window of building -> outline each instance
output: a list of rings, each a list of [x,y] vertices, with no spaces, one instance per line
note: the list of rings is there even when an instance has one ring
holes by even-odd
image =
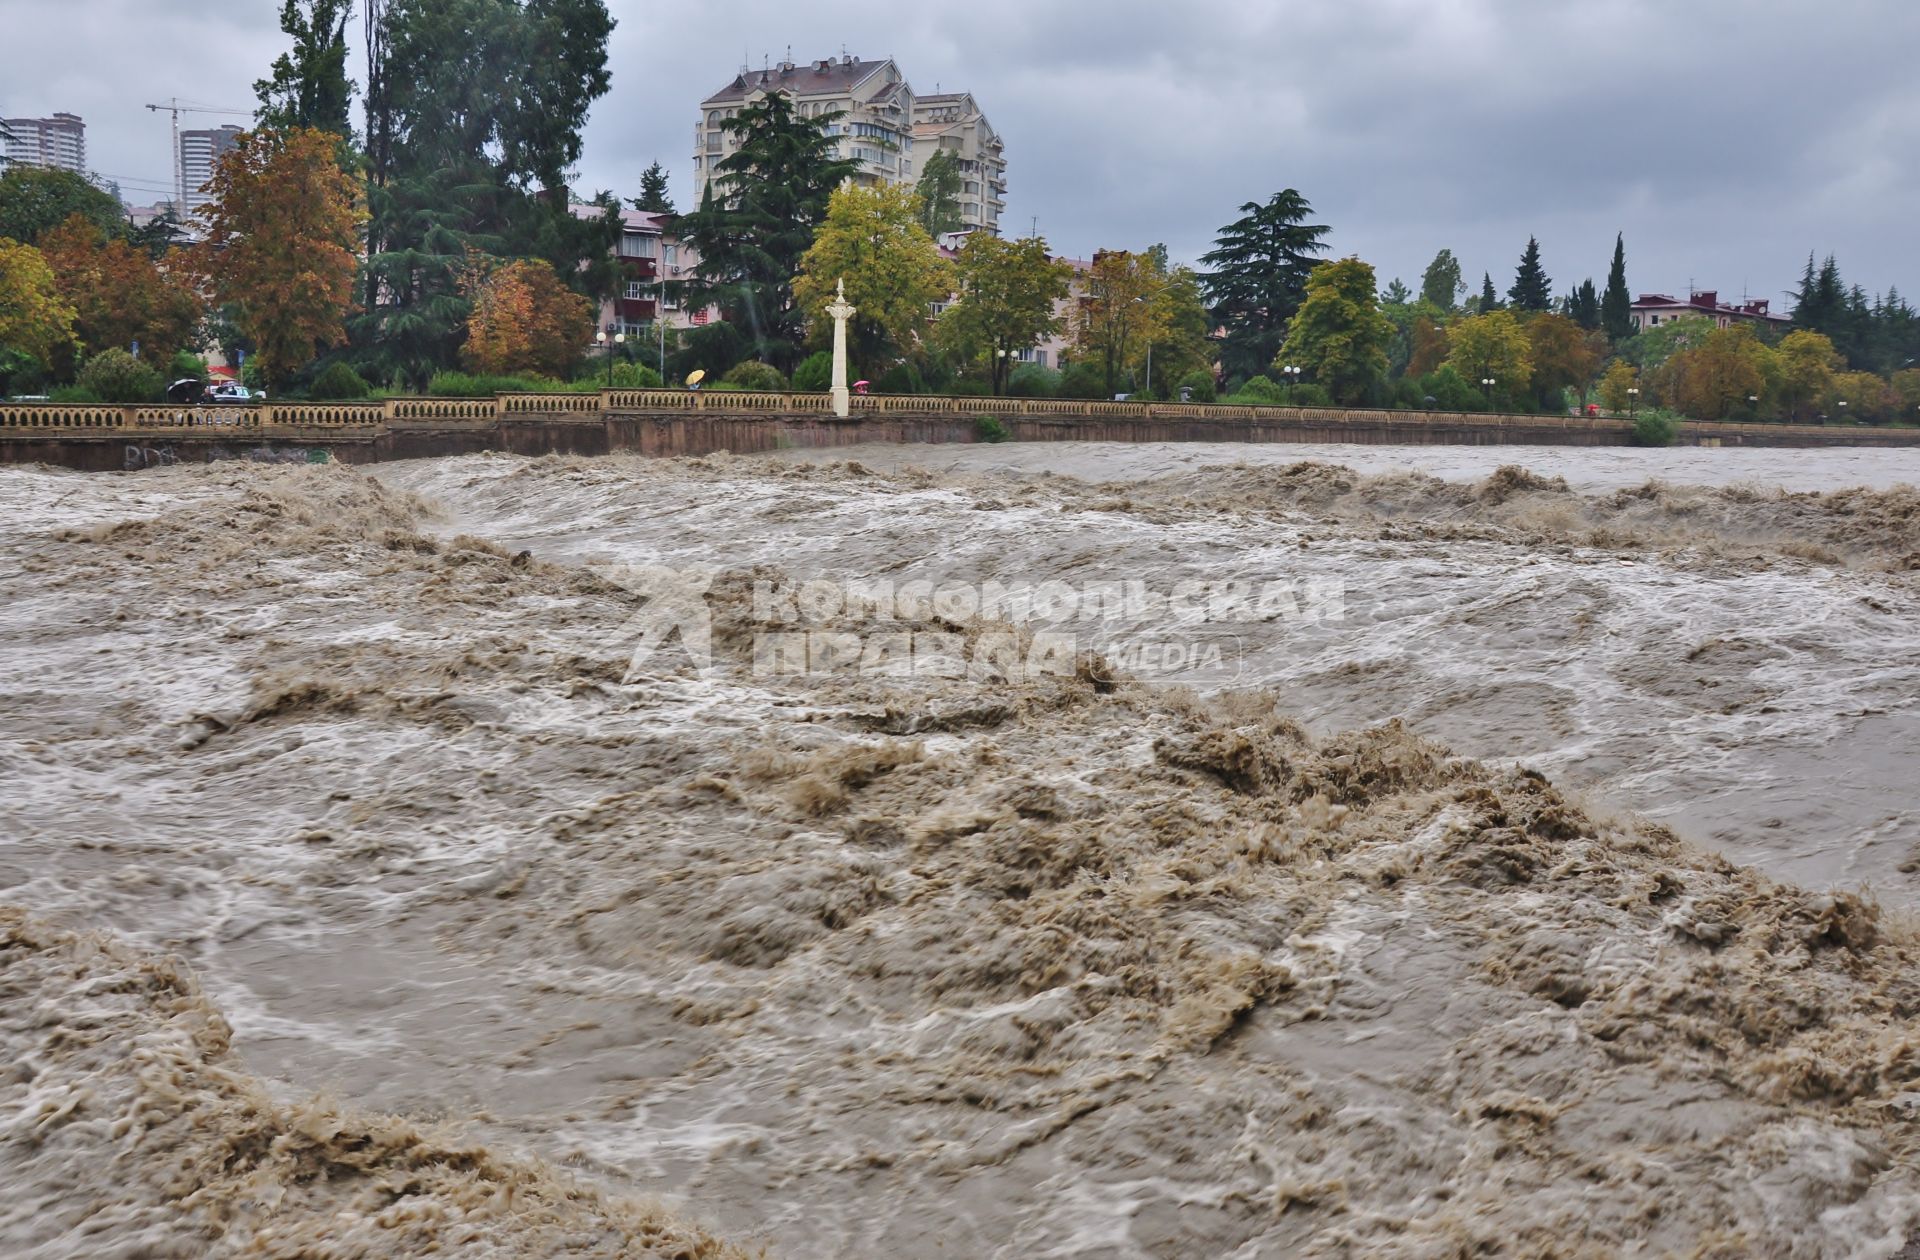
[[[677,244],[668,243],[663,245],[663,262],[670,267],[678,264],[678,249]]]
[[[1035,351],[1035,362],[1043,368],[1048,366],[1048,351],[1042,349]]]
[[[644,300],[647,296],[647,286],[641,281],[627,280],[624,285],[623,294],[626,300]]]
[[[1652,315],[1649,318],[1651,325],[1658,325],[1660,321],[1659,315]]]
[[[656,237],[624,232],[619,243],[618,256],[625,258],[634,258],[649,259],[656,256]]]

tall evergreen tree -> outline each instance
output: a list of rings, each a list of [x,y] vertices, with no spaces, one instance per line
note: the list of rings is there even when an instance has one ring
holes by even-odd
[[[735,137],[736,150],[717,164],[717,176],[703,197],[701,207],[680,219],[679,234],[698,254],[699,262],[688,288],[692,305],[719,304],[725,318],[747,336],[753,356],[788,371],[799,360],[807,313],[796,307],[791,286],[836,188],[857,170],[857,163],[840,157],[828,127],[839,120],[839,113],[800,117],[786,96],[775,93],[749,105],[720,124]]]
[[[1483,286],[1478,299],[1476,313],[1483,314],[1500,308],[1501,304],[1489,273],[1483,272]]]
[[[1508,294],[1512,308],[1521,311],[1532,312],[1549,310],[1552,302],[1550,282],[1542,267],[1537,239],[1531,236],[1516,271],[1516,279]]]
[[[1601,325],[1601,312],[1600,301],[1593,281],[1589,277],[1574,290],[1568,303],[1567,313],[1582,328],[1588,330],[1598,329]]]
[[[1813,256],[1810,252],[1801,284],[1795,292],[1794,328],[1833,334],[1844,320],[1847,297],[1835,258],[1830,254],[1816,271]]]
[[[261,105],[256,117],[263,128],[282,131],[303,127],[328,132],[344,139],[351,136],[350,107],[353,85],[346,73],[346,28],[352,14],[352,0],[284,0],[280,16],[280,28],[294,40],[292,49],[274,60],[269,78],[255,81],[254,88]]]
[[[1623,234],[1618,234],[1606,285],[1601,300],[1601,325],[1611,342],[1617,343],[1632,335],[1634,331],[1632,320],[1631,298],[1627,288],[1625,268]]]
[[[675,210],[668,191],[668,173],[657,159],[642,174],[639,196],[631,200],[632,209],[643,212],[672,215]]]
[[[370,57],[367,122],[370,221],[365,310],[352,324],[362,359],[381,377],[403,376],[417,385],[455,360],[471,306],[462,286],[470,252],[543,259],[580,291],[592,295],[610,285],[617,206],[602,197],[599,214],[587,220],[574,216],[565,174],[581,153],[580,130],[591,102],[607,90],[606,48],[613,24],[603,0],[368,0]]]
[[[1213,249],[1200,260],[1210,271],[1203,275],[1204,291],[1214,319],[1227,330],[1220,361],[1228,375],[1247,377],[1266,370],[1285,337],[1286,326],[1305,297],[1307,277],[1327,248],[1322,242],[1330,227],[1305,222],[1313,212],[1308,200],[1291,187],[1275,194],[1264,204],[1249,201],[1240,207],[1242,217],[1220,229]]]
[[[1421,298],[1441,312],[1453,311],[1466,288],[1459,262],[1450,249],[1441,248],[1422,275]]]

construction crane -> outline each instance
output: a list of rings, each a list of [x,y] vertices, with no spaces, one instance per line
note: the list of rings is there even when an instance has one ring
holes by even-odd
[[[176,214],[185,215],[186,209],[184,168],[179,139],[179,117],[181,113],[202,113],[232,116],[251,116],[253,111],[249,109],[231,109],[201,105],[170,98],[166,103],[145,105],[150,112],[168,111],[172,116],[172,143],[175,197],[174,206]]]

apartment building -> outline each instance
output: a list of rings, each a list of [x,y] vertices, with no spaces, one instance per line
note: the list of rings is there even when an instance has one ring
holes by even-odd
[[[191,216],[212,199],[200,189],[211,179],[219,158],[232,149],[244,128],[229,124],[217,128],[184,130],[179,133],[179,161],[185,204],[184,215]]]
[[[687,309],[680,296],[677,283],[689,277],[698,257],[689,247],[677,239],[670,229],[672,216],[628,210],[620,212],[622,232],[613,250],[620,265],[620,283],[615,295],[601,304],[596,327],[633,337],[653,333],[657,315],[669,330],[702,326],[716,317],[711,309]],[[604,211],[597,205],[575,203],[570,209],[579,218],[598,218]]]
[[[962,180],[958,200],[962,231],[984,230],[997,234],[1005,207],[1006,167],[1003,143],[968,92],[929,95],[917,99],[911,151],[915,167],[922,170],[935,153],[944,150],[956,161]]]
[[[48,118],[12,118],[0,120],[0,136],[4,137],[4,157],[8,163],[62,169],[84,175],[86,171],[85,124],[81,117],[71,113],[57,112]]]
[[[1631,318],[1636,331],[1652,328],[1684,316],[1706,317],[1722,329],[1739,322],[1778,327],[1791,323],[1791,316],[1770,312],[1767,299],[1745,299],[1737,303],[1721,303],[1717,291],[1692,290],[1685,301],[1666,294],[1640,294],[1631,305]]]
[[[828,125],[842,156],[860,163],[855,183],[916,184],[926,158],[942,148],[952,151],[963,172],[962,216],[965,230],[998,231],[1006,189],[1006,165],[1002,143],[967,92],[918,97],[893,59],[870,60],[844,55],[803,64],[788,60],[755,72],[745,68],[729,83],[702,102],[694,133],[695,184],[702,194],[716,176],[718,163],[735,151],[734,137],[721,124],[744,108],[774,93],[785,94],[801,116],[843,115]]]

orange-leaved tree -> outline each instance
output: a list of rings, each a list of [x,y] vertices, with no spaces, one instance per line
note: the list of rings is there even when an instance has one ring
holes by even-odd
[[[88,353],[111,348],[127,349],[137,341],[144,357],[164,364],[174,351],[188,346],[202,309],[185,250],[168,250],[164,264],[122,239],[109,239],[97,224],[77,214],[42,236],[39,246],[62,294],[76,309],[75,332]]]
[[[472,254],[464,286],[473,303],[461,359],[470,371],[487,374],[535,373],[565,379],[577,365],[593,334],[594,310],[588,299],[565,287],[550,264],[540,260],[521,259],[497,264]]]
[[[356,201],[356,182],[338,166],[339,137],[316,129],[243,133],[220,162],[206,188],[213,201],[201,212],[208,225],[209,270],[216,300],[236,306],[238,327],[255,345],[255,357],[269,384],[279,389],[323,347],[345,344],[344,316],[353,308],[360,228],[366,216]]]
[[[0,235],[0,350],[13,349],[46,364],[56,352],[64,350],[73,340],[74,308],[60,293],[54,276],[40,252],[34,247]]]

